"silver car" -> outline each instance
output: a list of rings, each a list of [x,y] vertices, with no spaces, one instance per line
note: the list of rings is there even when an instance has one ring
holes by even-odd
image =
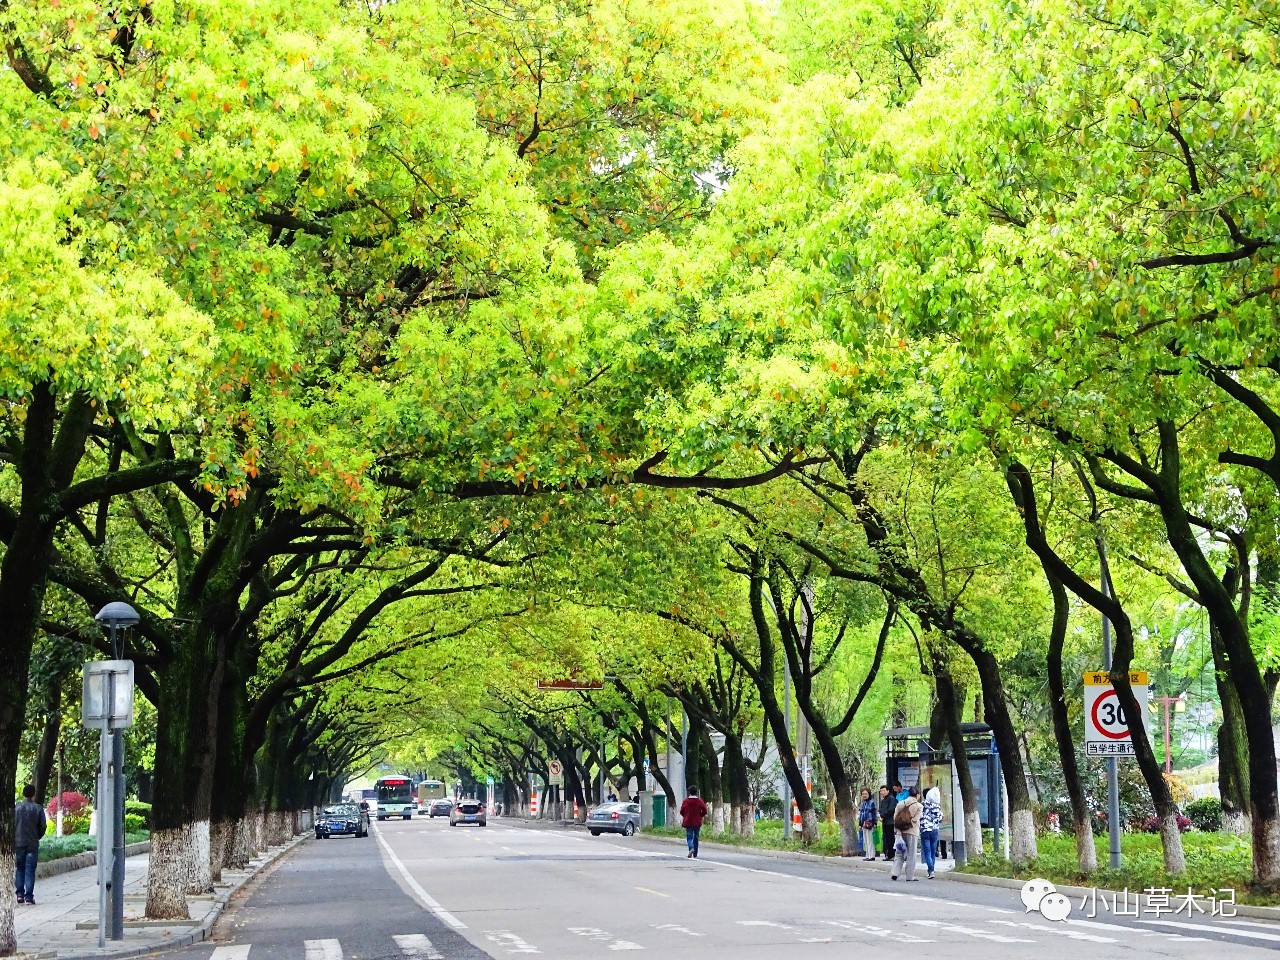
[[[624,802],[613,802],[603,804],[589,811],[586,824],[592,836],[598,836],[602,833],[619,833],[625,836],[633,836],[640,828],[640,807],[638,803]]]
[[[461,824],[473,824],[483,827],[487,825],[487,811],[485,806],[477,800],[471,799],[463,799],[457,801],[449,814],[451,827]]]

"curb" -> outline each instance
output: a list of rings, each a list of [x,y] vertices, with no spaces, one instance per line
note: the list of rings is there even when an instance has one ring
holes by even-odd
[[[949,871],[941,876],[952,881],[1001,888],[1020,890],[1026,881],[1011,878],[987,876],[978,874],[956,873]],[[1235,915],[1250,918],[1280,921],[1280,907],[1272,907],[1243,904],[1234,905]],[[1057,891],[1071,897],[1086,897],[1095,891],[1111,893],[1123,893],[1123,891],[1114,891],[1109,888],[1098,888],[1077,886],[1055,885]],[[1138,893],[1130,891],[1140,905],[1150,899]]]
[[[117,960],[150,955],[161,951],[193,945],[207,939],[231,897],[258,876],[262,870],[288,854],[298,845],[310,839],[310,832],[303,832],[282,846],[266,853],[264,859],[247,875],[232,885],[218,891],[209,912],[196,929],[160,942],[125,948],[115,951],[108,947],[104,950],[77,954],[57,952],[57,960],[96,960],[107,957]],[[45,953],[34,956],[49,956]]]
[[[97,856],[96,851],[87,851],[73,856],[37,863],[36,879],[43,879],[91,866],[95,866],[97,862]],[[143,841],[138,843],[126,845],[125,850],[125,856],[129,857],[144,853],[148,853],[150,849],[150,841]]]

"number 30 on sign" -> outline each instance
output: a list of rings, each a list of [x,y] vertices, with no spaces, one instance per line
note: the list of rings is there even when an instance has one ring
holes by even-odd
[[[1085,671],[1084,677],[1085,751],[1087,756],[1133,756],[1134,752],[1128,725],[1128,719],[1106,671]],[[1144,671],[1133,671],[1129,673],[1130,684],[1142,712],[1139,722],[1146,722],[1148,695],[1148,674]]]

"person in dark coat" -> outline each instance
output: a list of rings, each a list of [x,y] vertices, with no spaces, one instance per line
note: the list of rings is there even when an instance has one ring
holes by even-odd
[[[879,810],[882,833],[882,848],[884,860],[889,861],[893,860],[894,850],[894,839],[893,816],[897,805],[896,788],[892,793],[888,785],[881,785],[879,793]]]
[[[24,800],[17,805],[15,811],[15,888],[17,904],[34,904],[34,887],[40,840],[46,834],[47,822],[44,809],[34,801],[35,791],[33,785],[27,784],[23,792]]]

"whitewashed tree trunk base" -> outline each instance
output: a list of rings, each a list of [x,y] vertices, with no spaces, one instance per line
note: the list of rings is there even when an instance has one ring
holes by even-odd
[[[1165,868],[1170,874],[1180,874],[1185,872],[1186,864],[1181,835],[1177,823],[1177,815],[1176,811],[1160,818],[1160,830]]]
[[[212,889],[212,875],[210,865],[211,849],[210,822],[206,819],[189,825],[188,872],[186,891],[187,895],[196,895],[206,893]]]
[[[1092,825],[1087,815],[1082,823],[1077,823],[1075,832],[1078,868],[1082,874],[1091,874],[1097,870],[1097,855]]]
[[[966,856],[971,857],[981,856],[984,851],[984,846],[981,822],[981,816],[978,811],[965,813],[965,832]]]
[[[242,817],[235,824],[227,862],[228,867],[239,870],[244,869],[247,865],[253,854],[251,847],[251,827],[247,817]]]
[[[744,837],[753,837],[755,834],[755,829],[754,804],[743,804],[740,808],[740,822],[739,833]]]
[[[1038,853],[1033,813],[1029,810],[1011,810],[1009,818],[1010,861],[1016,865],[1022,865],[1035,858]]]
[[[150,843],[146,913],[147,920],[188,919],[188,910],[185,893],[189,876],[188,832],[182,828],[151,831]]]
[[[250,816],[251,857],[256,856],[266,849],[266,819],[264,811],[258,810]]]
[[[15,918],[15,899],[0,891],[0,956],[8,956],[17,953]],[[0,888],[3,892],[15,878],[15,853],[11,850],[0,854],[0,880],[5,886]]]
[[[858,849],[860,829],[856,814],[856,810],[851,808],[847,810],[836,809],[836,820],[839,826],[841,843],[841,856],[854,856]]]
[[[1246,813],[1239,811],[1233,811],[1229,812],[1224,810],[1222,822],[1222,830],[1226,833],[1241,836],[1249,836],[1252,832],[1251,817]]]
[[[816,811],[811,808],[804,811],[802,815],[802,836],[803,842],[807,845],[818,841],[820,837],[819,825]]]
[[[223,867],[227,857],[228,847],[232,829],[231,825],[224,821],[211,825],[210,832],[210,878],[213,885],[221,882]]]

